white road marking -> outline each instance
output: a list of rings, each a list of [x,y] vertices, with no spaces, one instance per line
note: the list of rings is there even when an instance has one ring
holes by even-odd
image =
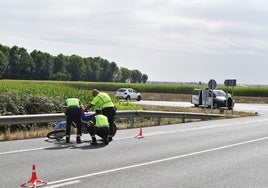
[[[17,150],[13,151],[1,152],[0,155],[9,154],[17,153],[26,152],[40,150],[42,150],[50,147],[41,147],[43,148],[39,148],[27,149]]]
[[[46,186],[46,188],[52,188],[63,187],[67,185],[77,184],[78,183],[82,181],[79,180],[74,180],[76,181],[72,181],[64,183],[54,185],[50,186]]]

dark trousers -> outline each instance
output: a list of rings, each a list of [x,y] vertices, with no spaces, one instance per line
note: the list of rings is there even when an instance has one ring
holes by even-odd
[[[115,108],[113,107],[109,107],[102,109],[102,114],[106,116],[108,118],[109,126],[109,135],[113,135],[114,129],[114,125],[113,127],[114,123],[114,119],[116,112]]]
[[[229,109],[231,109],[233,106],[233,99],[229,97],[227,101],[228,105],[227,103]]]
[[[67,116],[66,134],[67,137],[70,137],[71,127],[72,123],[74,122],[76,124],[77,130],[77,136],[81,136],[81,123],[82,111],[80,107],[76,106],[71,106],[67,108],[66,116]]]
[[[96,134],[97,135],[102,138],[105,139],[108,137],[109,131],[109,127],[100,127],[94,126],[90,126],[88,127],[87,128],[89,133],[93,138]]]

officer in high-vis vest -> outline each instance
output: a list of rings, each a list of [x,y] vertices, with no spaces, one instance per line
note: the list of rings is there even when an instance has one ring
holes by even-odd
[[[104,115],[103,115],[101,110],[99,109],[98,109],[94,112],[96,112],[95,116],[91,119],[87,125],[87,128],[90,135],[92,139],[92,140],[91,144],[96,146],[97,142],[95,135],[97,135],[102,138],[106,146],[107,145],[109,144],[108,133],[109,135],[109,125],[108,118]]]
[[[114,105],[110,97],[107,93],[101,92],[100,93],[97,89],[93,89],[92,92],[93,99],[90,103],[90,104],[86,106],[85,110],[88,110],[93,107],[96,109],[98,109],[102,110],[102,114],[106,116],[108,118],[109,124],[109,133],[108,137],[109,141],[111,141],[113,136],[114,128],[114,119],[116,112]]]
[[[80,100],[76,98],[70,98],[66,100],[64,104],[65,107],[64,112],[66,116],[67,123],[66,128],[66,143],[68,143],[70,142],[70,138],[71,126],[73,122],[76,124],[77,128],[77,133],[76,142],[78,143],[82,143],[81,140],[81,120],[83,112],[83,106]]]
[[[227,100],[227,105],[228,109],[232,109],[234,105],[233,104],[233,99],[231,94],[229,93],[228,92],[226,96]]]

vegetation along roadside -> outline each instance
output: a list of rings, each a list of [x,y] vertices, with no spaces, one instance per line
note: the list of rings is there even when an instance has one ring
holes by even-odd
[[[81,99],[84,104],[87,104],[92,98],[90,90],[91,91],[94,87],[107,92],[113,97],[116,90],[120,87],[132,87],[142,93],[142,100],[190,101],[191,89],[200,86],[188,85],[181,85],[143,84],[129,84],[116,83],[72,82],[59,82],[37,81],[28,81],[2,80],[0,84],[0,115],[7,115],[30,114],[55,113],[61,113],[63,101],[69,97],[75,96]],[[37,137],[44,137],[47,133],[53,129],[55,121],[50,123],[46,123],[4,126],[0,126],[0,140],[9,140],[30,138]],[[185,108],[171,107],[149,106],[135,105],[131,103],[122,103],[115,99],[113,99],[118,110],[158,110],[171,111],[188,112],[203,113],[203,109],[199,108]],[[151,126],[160,124],[162,125],[166,124],[181,123],[181,120],[177,119],[162,119],[160,123],[159,121],[154,119],[136,119],[133,126]],[[265,93],[263,93],[263,88],[259,88],[263,96],[262,97],[254,96],[242,96],[236,96],[235,99],[238,100],[256,103],[267,103],[267,98]],[[122,121],[117,120],[117,124],[119,129],[129,128],[128,124],[129,124],[128,120]],[[233,115],[229,113],[229,118],[231,115],[240,116],[244,116],[255,115],[249,113],[233,111]],[[211,113],[220,113],[219,110],[212,110]],[[258,91],[254,93],[259,93]]]

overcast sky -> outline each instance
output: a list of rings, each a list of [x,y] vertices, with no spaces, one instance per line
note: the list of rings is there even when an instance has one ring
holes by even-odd
[[[137,69],[148,76],[150,81],[193,82],[207,82],[211,79],[215,79],[219,84],[223,84],[225,79],[237,79],[237,84],[268,84],[268,1],[264,0],[129,0],[0,0],[0,43],[10,47],[15,46],[24,47],[29,53],[36,49],[56,56],[61,53],[65,55],[71,55],[75,54],[84,57],[101,57],[115,63],[120,67],[125,67],[132,70]]]

